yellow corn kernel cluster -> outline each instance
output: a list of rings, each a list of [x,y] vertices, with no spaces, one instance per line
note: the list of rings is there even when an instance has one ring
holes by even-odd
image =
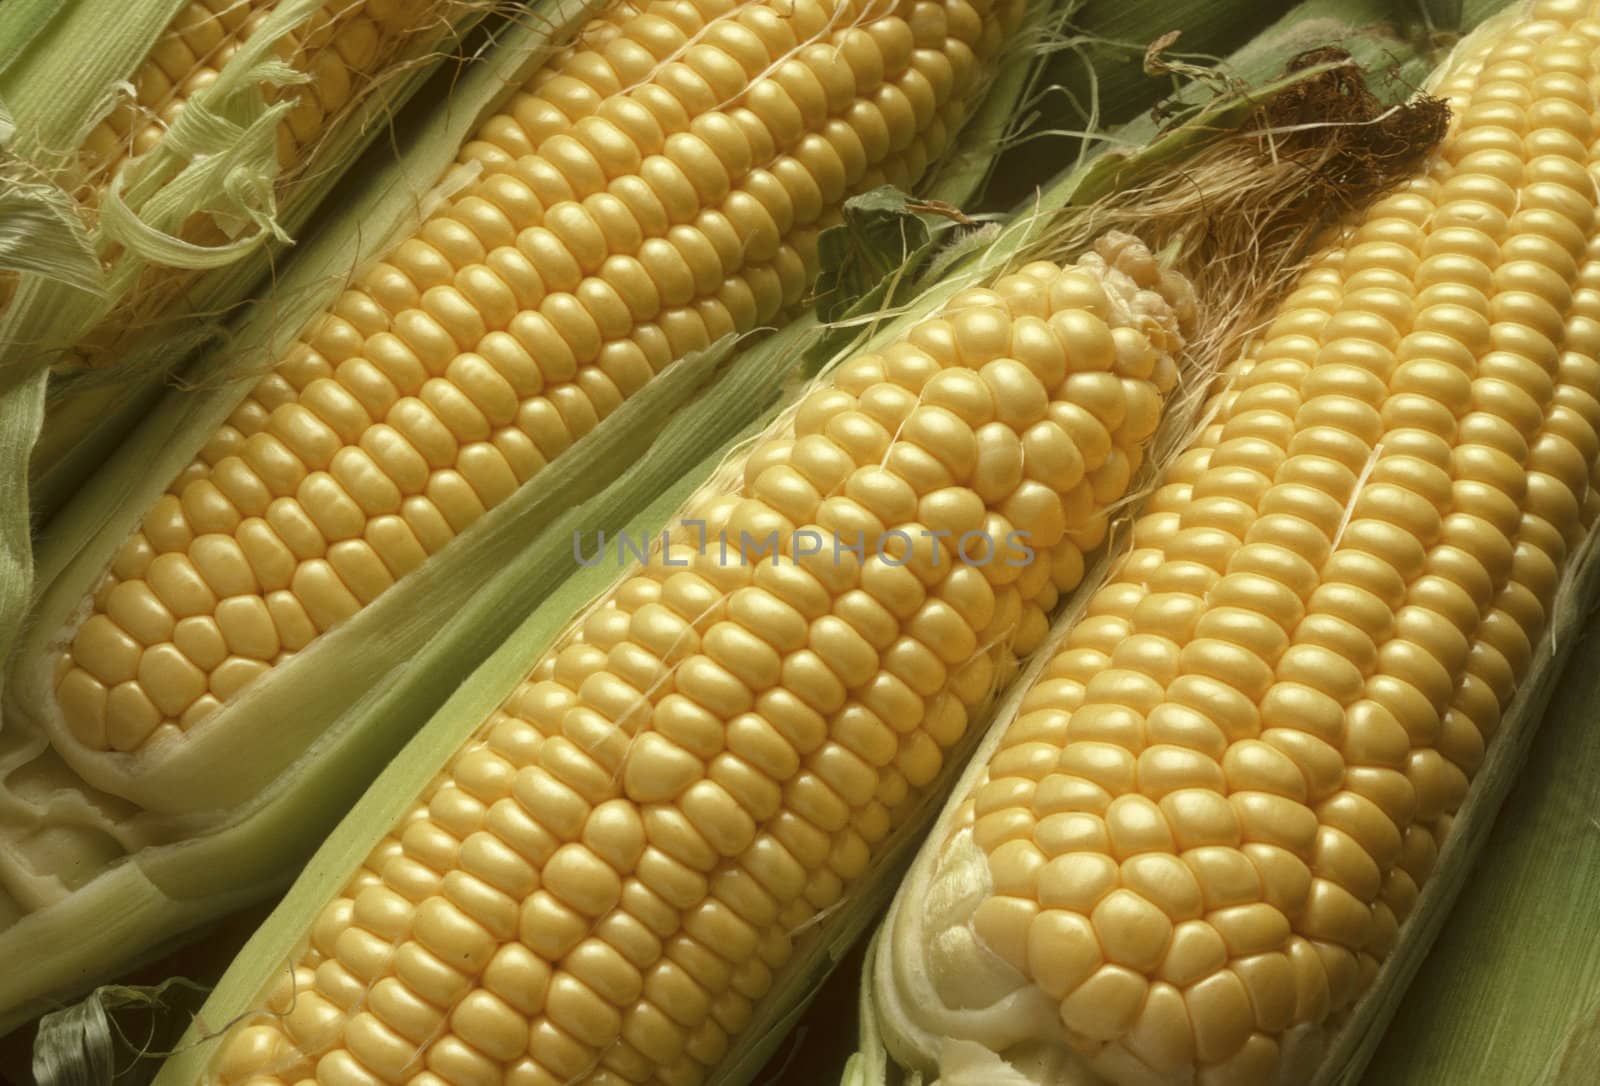
[[[273,0],[192,0],[177,16],[130,79],[134,92],[91,131],[82,148],[84,167],[97,186],[104,184],[124,159],[152,149],[183,109],[188,98],[213,82],[221,70],[271,13]],[[397,43],[416,28],[438,4],[430,0],[328,0],[302,27],[283,36],[274,46],[277,56],[311,78],[307,84],[267,93],[292,95],[296,103],[278,130],[278,157],[284,167],[302,160],[302,150],[320,136],[326,123],[352,100],[361,77],[370,75]]]
[[[377,596],[508,496],[668,364],[730,332],[750,332],[799,300],[813,278],[815,238],[848,194],[889,181],[909,185],[944,148],[1023,5],[1017,0],[869,0],[659,1],[601,22],[486,123],[461,153],[484,171],[346,291],[248,395],[123,547],[58,664],[58,704],[75,737],[90,748],[129,751],[202,720],[242,687]]]
[[[1172,358],[1188,285],[1157,275],[1142,246],[1067,267],[1038,262],[986,289],[968,290],[881,353],[856,357],[800,403],[788,427],[749,453],[732,489],[696,501],[669,546],[617,583],[474,734],[318,919],[258,1011],[224,1037],[208,1077],[218,1082],[364,1084],[415,1082],[688,1086],[706,1080],[819,913],[840,902],[927,789],[997,676],[1045,634],[1044,610],[1083,576],[1083,552],[1106,535],[1106,506],[1123,496],[1178,374]]]
[[[1425,176],[1378,203],[1309,271],[1218,399],[1215,421],[1170,470],[1134,530],[1133,549],[1026,697],[945,847],[947,861],[970,843],[985,856],[992,890],[961,922],[1059,1010],[1058,1037],[1112,1083],[1241,1086],[1282,1082],[1296,1043],[1347,1014],[1394,945],[1546,623],[1564,560],[1593,521],[1600,406],[1600,240],[1595,239],[1600,22],[1588,4],[1555,0],[1486,51],[1471,76],[1448,84],[1456,121]]]

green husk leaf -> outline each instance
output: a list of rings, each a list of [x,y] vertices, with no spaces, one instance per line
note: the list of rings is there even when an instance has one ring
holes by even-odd
[[[56,0],[7,0],[5,24],[0,29],[0,74],[14,64],[32,42],[61,11],[63,6]]]
[[[0,35],[0,99],[6,102],[18,126],[12,151],[45,169],[57,167],[109,110],[119,92],[115,88],[131,74],[183,4],[183,0],[151,0],[136,7],[88,2],[54,5],[55,11],[45,11],[50,2],[6,0],[6,19]]]
[[[29,272],[93,295],[102,292],[99,264],[76,208],[64,192],[52,185],[28,179],[26,167],[11,158],[6,146],[15,130],[9,114],[0,103],[0,197],[0,272]]]
[[[46,374],[42,370],[29,373],[0,371],[0,664],[8,659],[21,627],[21,617],[26,613],[32,592],[34,561],[28,516],[28,455],[44,419]],[[0,668],[0,697],[4,694],[4,672]]]
[[[268,106],[263,89],[308,81],[269,52],[274,43],[318,9],[318,0],[286,0],[272,8],[260,31],[245,41],[214,82],[190,100],[155,148],[118,171],[101,203],[100,234],[128,252],[111,263],[112,283],[129,289],[147,263],[182,269],[217,268],[273,233],[273,186],[279,171],[273,130],[293,105],[287,100]],[[255,223],[260,231],[219,246],[230,258],[203,256],[204,247],[185,242],[174,234],[197,207],[221,209],[223,214]]]
[[[1085,0],[1077,9],[1059,12],[1039,44],[1046,63],[1033,91],[1022,100],[1001,154],[984,164],[993,173],[992,190],[1006,205],[1022,201],[1035,182],[1038,161],[1062,163],[1086,160],[1094,143],[1114,127],[1126,124],[1181,88],[1183,80],[1176,72],[1153,78],[1145,69],[1146,52],[1152,43],[1176,31],[1178,37],[1161,55],[1177,65],[1204,65],[1228,53],[1293,6],[1291,0]]]
[[[905,263],[924,251],[932,236],[927,223],[913,207],[913,199],[901,191],[886,185],[850,199],[844,204],[842,222],[823,231],[818,239],[819,260],[824,269],[815,288],[815,305],[823,321],[834,321],[881,285]]]
[[[1047,76],[1053,81],[1052,99],[1064,100],[1074,107],[1066,118],[1081,127],[1096,120],[1100,126],[1125,125],[1154,103],[1155,96],[1180,90],[1190,70],[1171,71],[1161,65],[1209,69],[1218,59],[1261,31],[1295,6],[1293,0],[1269,0],[1220,12],[1206,0],[1164,0],[1159,4],[1138,0],[1087,0],[1054,50]],[[1153,78],[1147,55],[1152,45],[1174,31],[1179,34],[1162,48]]]

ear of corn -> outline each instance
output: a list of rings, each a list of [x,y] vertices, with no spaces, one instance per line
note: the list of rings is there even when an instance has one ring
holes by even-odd
[[[472,684],[501,687],[467,719],[461,697],[439,719],[461,748],[443,759],[354,875],[321,911],[315,942],[292,949],[288,988],[253,995],[259,1010],[303,1007],[299,1018],[259,1014],[224,1039],[203,1079],[396,1077],[414,1062],[444,1075],[507,1075],[520,1082],[562,1082],[586,1073],[617,1081],[708,1082],[816,918],[852,890],[933,779],[995,681],[1044,629],[1043,610],[1082,574],[1083,552],[1104,537],[1104,506],[1125,490],[1177,375],[1171,356],[1183,286],[1157,279],[1147,254],[1132,248],[1068,271],[1041,263],[959,295],[876,352],[855,356],[688,506],[668,548],[622,579],[535,663],[520,636]],[[1011,560],[1019,529],[1040,560],[967,565],[932,530],[986,537]],[[416,1033],[391,1018],[388,999],[428,1001],[454,1028]],[[803,532],[865,542],[866,561],[804,556]],[[343,977],[333,999],[312,977]],[[446,969],[427,982],[408,962]],[[373,932],[370,908],[390,910]],[[1025,440],[1034,474],[1021,476]]]
[[[1545,3],[1512,10],[1466,42],[1435,84],[1457,117],[1426,173],[1352,224],[1311,269],[1215,398],[1216,420],[1174,464],[1133,531],[1133,548],[1076,619],[1011,718],[1001,722],[917,864],[877,942],[868,1010],[895,1061],[962,1082],[979,1065],[990,1081],[1156,1083],[1355,1082],[1508,785],[1598,575],[1591,560],[1597,405],[1592,84],[1600,24],[1588,3]]]
[[[146,473],[96,479],[54,525],[40,562],[47,588],[15,665],[7,718],[9,778],[47,781],[2,813],[11,914],[27,914],[0,939],[56,938],[53,916],[132,898],[123,954],[266,889],[442,697],[452,682],[570,567],[574,530],[608,526],[683,469],[685,450],[633,465],[670,418],[684,450],[713,448],[762,410],[821,329],[809,320],[729,364],[732,336],[789,309],[814,273],[808,254],[818,227],[836,219],[845,189],[920,175],[954,135],[1021,9],[925,11],[914,21],[890,7],[723,5],[705,16],[668,4],[599,22],[543,69],[549,39],[575,11],[553,7],[503,39],[490,62],[470,73],[397,167],[374,179],[346,219],[310,244],[276,294],[239,330],[230,382],[166,400],[124,450]],[[0,1004],[13,1007],[67,984],[61,962],[42,956],[0,984]],[[104,670],[92,625],[118,643],[157,618],[160,638],[101,676],[77,666],[79,629],[90,668]],[[370,414],[338,453],[299,442],[350,422],[326,413],[334,401]],[[48,797],[88,809],[74,829],[52,827]],[[109,967],[104,940],[64,949],[66,959]],[[236,851],[289,824],[306,827],[276,848]],[[296,463],[303,478],[253,497],[238,488],[284,485],[274,466]],[[718,44],[682,51],[691,15]],[[440,434],[452,452],[413,480],[406,457],[440,456]],[[291,557],[286,575],[260,563],[274,538]],[[613,63],[639,84],[626,95],[602,82]],[[435,282],[443,249],[461,268],[453,286]],[[338,339],[365,328],[373,348],[352,356]],[[515,213],[529,256],[500,236]],[[763,125],[768,113],[783,142],[753,147]],[[468,223],[495,244],[474,258]],[[218,532],[197,495],[239,532]],[[481,349],[454,340],[478,320]],[[162,550],[174,525],[187,532],[178,550]],[[417,175],[445,178],[432,193],[415,187]],[[348,474],[381,461],[396,475]],[[614,258],[597,259],[592,243],[621,246]],[[518,147],[533,136],[544,142],[544,158]],[[976,180],[943,182],[958,199]],[[252,582],[214,582],[226,567]],[[260,357],[286,360],[262,379]],[[308,813],[299,809],[314,786],[324,790]],[[359,524],[326,519],[354,507]]]

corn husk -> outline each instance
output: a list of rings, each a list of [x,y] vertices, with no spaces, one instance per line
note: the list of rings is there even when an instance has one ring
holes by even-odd
[[[75,742],[53,710],[48,659],[53,643],[141,515],[255,382],[263,364],[368,261],[414,224],[461,176],[446,173],[460,144],[598,4],[592,0],[550,0],[503,31],[490,54],[455,84],[448,99],[405,135],[405,158],[374,169],[341,195],[342,213],[309,241],[274,291],[233,330],[227,354],[206,365],[213,376],[193,393],[168,395],[117,454],[141,470],[99,473],[49,527],[38,552],[42,594],[15,657],[0,742],[0,782],[28,777],[44,785],[0,794],[0,884],[14,901],[0,908],[0,960],[19,960],[21,968],[0,972],[0,1031],[24,1017],[28,1009],[123,969],[153,946],[279,887],[384,764],[473,667],[572,573],[575,536],[615,528],[769,408],[791,378],[816,365],[817,345],[832,333],[814,318],[800,318],[754,345],[729,338],[668,368],[536,477],[389,592],[268,675],[179,743],[129,754],[90,751]],[[1032,66],[1013,63],[958,141],[948,169],[931,177],[929,195],[953,203],[969,201],[987,170],[980,148],[1004,134],[1014,98],[1027,92]],[[89,833],[51,846],[47,877],[33,877],[19,860],[27,833],[71,807]],[[938,214],[921,217],[901,200],[887,212],[932,233],[952,223]],[[862,233],[863,207],[855,206],[835,231]],[[877,284],[865,305],[882,298],[895,286],[892,276]],[[892,261],[907,258],[896,231]],[[58,872],[77,864],[65,887]]]

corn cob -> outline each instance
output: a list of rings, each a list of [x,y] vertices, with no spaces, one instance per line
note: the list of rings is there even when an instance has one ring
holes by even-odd
[[[1439,84],[1457,119],[1424,175],[1375,206],[1317,261],[1215,401],[1216,420],[1169,472],[1134,531],[1133,549],[1070,631],[927,860],[921,899],[900,902],[880,945],[874,991],[894,1011],[883,1019],[891,1052],[920,1067],[937,1061],[939,1034],[1012,1055],[1039,1082],[1079,1081],[1085,1067],[1115,1083],[1260,1083],[1308,1078],[1330,1034],[1346,1019],[1393,950],[1544,628],[1567,560],[1591,524],[1600,409],[1600,308],[1592,150],[1600,22],[1590,4],[1555,0],[1480,38]]]
[[[567,58],[545,70],[461,152],[485,173],[347,291],[248,396],[125,545],[62,662],[58,693],[68,728],[90,750],[128,750],[195,725],[256,677],[374,598],[530,478],[666,364],[728,333],[746,333],[796,303],[814,273],[814,235],[847,193],[888,181],[910,184],[944,148],[1019,4],[989,13],[959,1],[922,10],[806,4],[783,16],[766,6],[658,6],[602,26]]]
[[[732,485],[696,500],[668,546],[618,582],[485,721],[328,906],[251,1016],[222,1041],[206,1081],[455,1081],[699,1083],[712,1072],[793,950],[794,934],[841,900],[930,781],[995,682],[1045,631],[1044,611],[1083,575],[1083,552],[1105,537],[1106,507],[1124,494],[1178,375],[1173,357],[1187,284],[1159,274],[1143,247],[1129,244],[1065,269],[1041,262],[962,295],[881,352],[855,357],[739,463]],[[806,535],[832,542],[808,553]]]

